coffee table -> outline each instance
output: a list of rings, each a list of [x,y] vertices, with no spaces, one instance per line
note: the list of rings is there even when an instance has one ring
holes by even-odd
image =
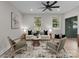
[[[39,46],[40,46],[40,41],[49,41],[51,39],[47,38],[39,38],[35,37],[33,38],[29,38],[31,39],[27,38],[26,41],[32,41],[33,43],[32,44],[34,47]]]

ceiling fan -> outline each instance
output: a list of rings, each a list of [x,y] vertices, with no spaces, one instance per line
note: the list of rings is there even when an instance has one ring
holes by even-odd
[[[46,4],[42,2],[42,5],[46,6],[41,8],[43,8],[43,12],[44,11],[48,9],[50,11],[52,11],[52,8],[59,8],[61,6],[56,6],[54,5],[58,2],[56,1],[54,1],[51,5],[49,1],[47,1]]]

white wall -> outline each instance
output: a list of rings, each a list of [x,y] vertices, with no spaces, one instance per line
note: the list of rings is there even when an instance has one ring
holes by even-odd
[[[79,34],[79,7],[76,8],[65,13],[65,17],[63,18],[70,18],[68,17],[78,16],[78,27],[77,34]],[[65,28],[64,27],[64,29],[65,29]]]
[[[65,15],[66,14],[62,14],[61,19],[61,33],[64,34],[65,34],[65,17],[64,19]]]
[[[60,32],[64,33],[64,30],[61,28],[63,28],[62,23],[64,22],[60,20],[63,20],[63,15],[58,15],[52,14],[54,15],[50,14],[30,14],[24,15],[24,19],[22,16],[20,12],[15,8],[14,9],[14,5],[13,7],[9,2],[0,2],[0,54],[4,53],[10,46],[9,43],[7,36],[9,36],[13,39],[18,37],[22,34],[22,30],[20,29],[11,29],[11,12],[15,12],[18,16],[18,20],[20,21],[20,26],[24,26],[24,25],[31,28],[32,29],[34,29],[34,21],[35,21],[34,17],[38,16],[41,17],[42,25],[42,30],[50,28],[52,28],[52,18],[55,17],[53,16],[58,17],[60,24],[59,29],[57,30],[52,29],[53,31],[53,33],[62,33]]]
[[[20,34],[21,36],[21,32],[20,29],[18,29],[12,30],[11,27],[11,13],[12,11],[16,13],[18,16],[19,17],[18,20],[21,20],[22,18],[21,14],[9,3],[7,2],[0,2],[0,54],[1,54],[5,51],[10,47],[9,44],[7,36],[10,36],[11,38],[15,38],[19,36]]]
[[[22,21],[24,25],[25,26],[33,30],[34,30],[34,21],[35,21],[34,17],[41,17],[41,19],[40,19],[42,23],[42,27],[41,28],[42,30],[47,29],[47,30],[51,28],[52,29],[54,34],[56,33],[60,34],[58,33],[63,33],[64,35],[64,30],[62,28],[64,27],[60,25],[64,22],[60,20],[63,20],[64,19],[64,15],[60,14],[62,15],[52,14],[25,14],[23,18],[23,21]],[[58,17],[59,23],[59,29],[57,29],[57,30],[52,28],[52,21],[53,17]],[[61,31],[61,29],[62,29],[62,30]]]

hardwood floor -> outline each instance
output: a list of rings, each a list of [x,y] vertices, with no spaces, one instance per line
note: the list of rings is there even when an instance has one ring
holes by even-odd
[[[64,47],[67,53],[70,57],[68,58],[79,58],[79,48],[77,44],[77,39],[76,38],[74,39],[75,38],[70,39],[72,38],[67,38],[66,42]],[[2,54],[5,55],[7,53]]]
[[[79,49],[77,43],[77,39],[75,38],[70,39],[72,38],[68,38],[66,41],[65,45],[65,49],[68,53],[70,55],[74,56],[74,58],[79,58]]]

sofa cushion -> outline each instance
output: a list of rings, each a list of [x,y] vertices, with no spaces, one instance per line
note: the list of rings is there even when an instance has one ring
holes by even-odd
[[[17,42],[15,46],[15,50],[16,50],[25,46],[26,44],[25,45],[26,41],[25,40],[21,40]]]
[[[47,45],[49,48],[57,50],[57,46],[52,43],[48,42],[47,41]]]
[[[47,35],[41,35],[41,38],[44,39],[49,39],[51,38]]]

